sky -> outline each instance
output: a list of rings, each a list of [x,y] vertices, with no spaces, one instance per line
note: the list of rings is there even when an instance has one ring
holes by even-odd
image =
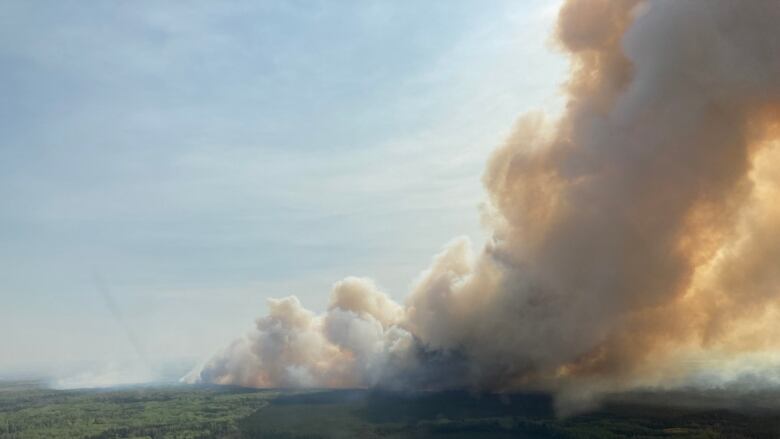
[[[479,219],[484,193],[480,179],[489,154],[509,134],[518,116],[532,109],[553,112],[561,107],[566,60],[549,42],[558,4],[547,1],[462,1],[94,2],[21,0],[0,2],[0,350],[0,378],[47,377],[72,386],[152,380],[177,374],[212,354],[266,311],[266,298],[295,295],[316,311],[325,309],[331,284],[349,275],[370,276],[395,299],[402,300],[414,280],[436,252],[455,237],[464,235],[479,243],[486,238]]]

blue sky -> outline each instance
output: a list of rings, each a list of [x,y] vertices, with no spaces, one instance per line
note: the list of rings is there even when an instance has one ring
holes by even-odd
[[[456,1],[100,2],[19,0],[0,2],[0,302],[0,377],[24,374],[64,377],[90,370],[115,376],[129,364],[142,362],[147,370],[189,364],[213,353],[264,313],[266,298],[296,294],[311,309],[324,309],[331,284],[347,275],[370,276],[398,300],[441,245],[462,234],[482,242],[478,207],[483,198],[480,178],[486,158],[508,132],[517,116],[528,110],[554,111],[561,106],[559,87],[567,64],[548,44],[557,4],[546,1]],[[110,300],[100,294],[100,283],[107,285]],[[136,336],[143,360],[129,339]]]

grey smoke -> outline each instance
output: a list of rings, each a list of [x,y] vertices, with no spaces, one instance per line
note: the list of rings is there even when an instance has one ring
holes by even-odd
[[[649,1],[569,0],[558,13],[557,42],[571,57],[571,75],[564,87],[569,99],[564,114],[554,120],[538,113],[521,117],[514,132],[490,159],[483,179],[491,205],[485,222],[493,230],[491,242],[476,253],[463,238],[448,245],[421,276],[403,304],[396,304],[368,279],[348,278],[334,285],[329,309],[319,316],[305,309],[295,297],[269,301],[270,314],[257,320],[256,328],[187,376],[188,380],[262,387],[310,386],[314,387],[465,388],[493,391],[540,389],[555,391],[562,407],[585,401],[600,393],[651,385],[682,386],[709,370],[738,370],[748,362],[768,368],[778,363],[780,284],[780,211],[776,204],[780,183],[780,2],[723,0]]]

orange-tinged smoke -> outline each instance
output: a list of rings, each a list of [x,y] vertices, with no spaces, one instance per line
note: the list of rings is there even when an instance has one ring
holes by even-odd
[[[257,330],[190,375],[195,380],[258,386],[368,386],[428,388],[465,387],[498,391],[528,388],[554,390],[564,403],[585,400],[598,393],[651,385],[673,386],[700,383],[702,375],[725,381],[748,365],[768,378],[780,344],[780,203],[780,25],[780,2],[719,0],[685,1],[570,0],[561,8],[556,35],[561,47],[571,55],[571,77],[564,87],[569,99],[564,114],[553,122],[538,113],[521,118],[509,139],[492,155],[483,178],[491,206],[487,221],[494,238],[476,256],[467,241],[455,241],[436,257],[402,305],[394,303],[369,280],[349,278],[335,285],[329,310],[321,316],[305,310],[294,297],[271,302],[271,314],[257,321]]]

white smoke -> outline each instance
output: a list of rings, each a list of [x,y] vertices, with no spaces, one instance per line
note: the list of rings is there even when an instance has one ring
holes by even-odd
[[[189,380],[263,387],[345,387],[434,388],[464,387],[489,390],[544,389],[555,391],[564,400],[578,400],[597,393],[646,385],[688,383],[708,369],[739,363],[741,355],[759,356],[778,348],[780,212],[776,206],[780,176],[780,2],[723,0],[675,1],[570,0],[560,11],[557,34],[561,47],[572,55],[572,75],[566,87],[569,99],[565,114],[554,122],[538,114],[521,118],[513,135],[493,154],[483,179],[492,204],[488,221],[494,238],[476,254],[466,240],[456,240],[437,255],[402,305],[394,302],[368,279],[348,278],[334,285],[328,311],[319,316],[305,309],[295,297],[269,301],[270,315],[257,320],[256,328],[189,376]]]

